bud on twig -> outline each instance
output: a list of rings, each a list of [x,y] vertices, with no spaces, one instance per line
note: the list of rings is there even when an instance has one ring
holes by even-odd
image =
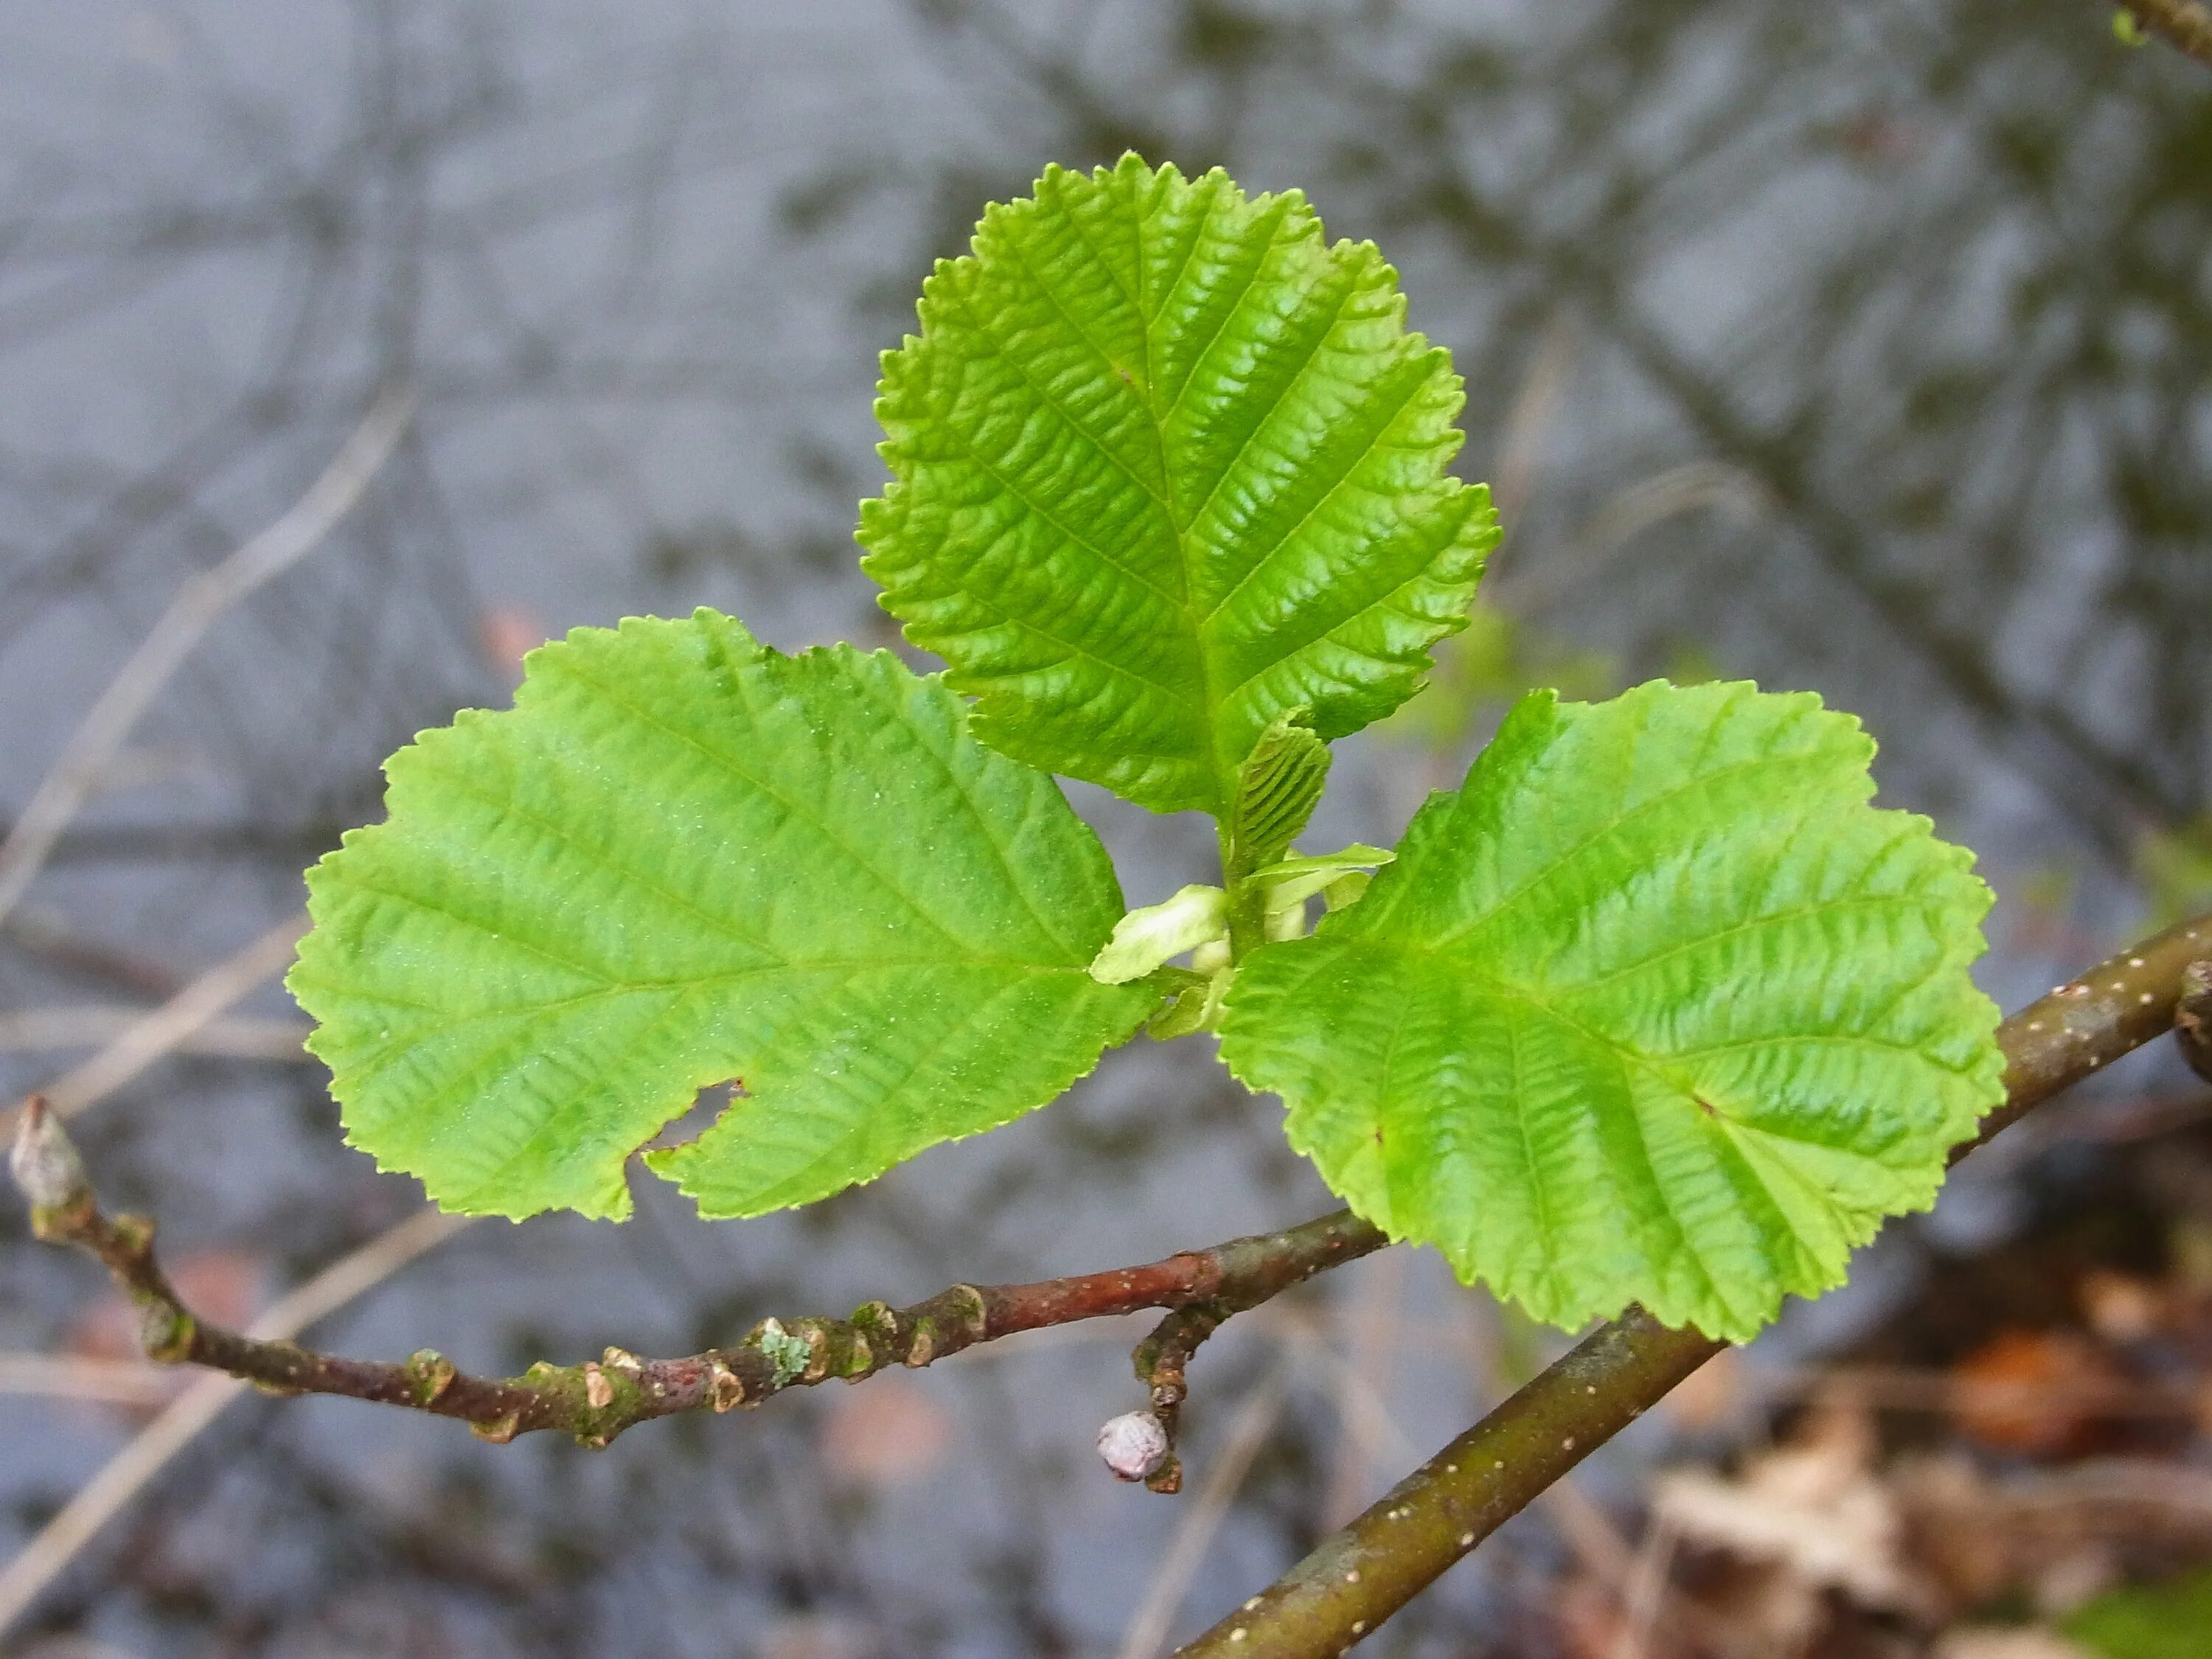
[[[1170,1436],[1156,1415],[1147,1410],[1125,1413],[1110,1419],[1099,1430],[1097,1443],[1100,1455],[1116,1479],[1131,1482],[1146,1480],[1165,1465],[1171,1453]]]
[[[43,1097],[32,1096],[22,1109],[9,1163],[14,1181],[36,1211],[59,1212],[85,1200],[91,1194],[88,1175],[78,1152]]]

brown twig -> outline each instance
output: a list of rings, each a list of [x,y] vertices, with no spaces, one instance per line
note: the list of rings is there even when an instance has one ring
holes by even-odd
[[[153,1360],[215,1369],[273,1392],[334,1395],[464,1419],[480,1437],[500,1443],[537,1431],[558,1431],[597,1448],[636,1423],[688,1411],[757,1405],[783,1390],[836,1376],[854,1382],[895,1363],[914,1368],[1017,1333],[1153,1308],[1205,1310],[1207,1332],[1230,1312],[1254,1306],[1316,1273],[1381,1244],[1382,1236],[1346,1212],[1128,1268],[1026,1284],[952,1286],[904,1310],[870,1302],[847,1318],[765,1319],[734,1345],[676,1359],[644,1359],[612,1347],[598,1361],[568,1366],[539,1362],[520,1377],[470,1376],[428,1349],[398,1364],[318,1353],[289,1340],[260,1340],[198,1319],[184,1304],[159,1266],[151,1222],[136,1216],[107,1217],[58,1117],[36,1097],[25,1108],[12,1165],[31,1204],[33,1232],[45,1241],[76,1247],[99,1258],[139,1312],[143,1346]]]
[[[0,1013],[0,1055],[104,1048],[138,1027],[149,1012],[140,1008],[100,1004],[61,1004]],[[303,1042],[312,1028],[303,1020],[279,1017],[217,1016],[176,1042],[171,1052],[182,1054],[260,1060],[286,1064],[313,1063]]]
[[[76,1555],[156,1475],[246,1391],[246,1384],[231,1376],[211,1373],[198,1376],[40,1528],[19,1554],[0,1569],[0,1635],[4,1635]],[[470,1220],[426,1208],[371,1238],[291,1291],[255,1319],[248,1334],[270,1340],[291,1337],[348,1304],[468,1224]],[[58,1168],[49,1162],[44,1175],[67,1176],[66,1159]]]
[[[1188,1659],[1316,1659],[1340,1654],[1372,1632],[1437,1577],[1725,1346],[1694,1330],[1671,1330],[1634,1307],[1595,1332],[1292,1568],[1291,1571],[1178,1652]],[[2006,1020],[1998,1036],[2007,1057],[2006,1101],[1955,1157],[1982,1145],[2036,1104],[2175,1026],[2186,971],[2212,947],[2212,915],[2180,924],[2102,963]]]
[[[2117,0],[2120,9],[2130,14],[2142,28],[2160,37],[2178,51],[2207,66],[2212,68],[2212,9],[2200,0]]]
[[[77,1402],[158,1408],[174,1398],[182,1380],[170,1369],[138,1361],[125,1361],[46,1353],[0,1353],[0,1395],[49,1395]]]
[[[304,909],[292,915],[226,958],[201,971],[160,1006],[140,1015],[96,1052],[46,1085],[42,1091],[52,1109],[63,1119],[76,1115],[137,1079],[161,1060],[183,1048],[240,1002],[283,974],[296,953],[298,940],[308,924]],[[0,1139],[11,1138],[17,1127],[9,1113],[0,1113]]]
[[[1175,1308],[1133,1352],[1135,1376],[1149,1389],[1149,1415],[1158,1425],[1160,1459],[1140,1478],[1153,1491],[1171,1493],[1180,1490],[1182,1469],[1173,1448],[1182,1406],[1188,1395],[1187,1369],[1197,1349],[1230,1318],[1258,1305],[1296,1282],[1380,1249],[1389,1241],[1379,1229],[1344,1210],[1285,1232],[1237,1241],[1216,1250],[1234,1253],[1234,1271],[1225,1275],[1223,1290]],[[1117,1467],[1115,1472],[1129,1479],[1132,1472]]]

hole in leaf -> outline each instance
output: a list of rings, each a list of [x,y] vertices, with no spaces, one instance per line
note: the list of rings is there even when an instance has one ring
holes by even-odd
[[[734,1079],[702,1087],[690,1109],[665,1126],[640,1150],[660,1150],[689,1143],[705,1133],[734,1099],[745,1096],[742,1079]]]

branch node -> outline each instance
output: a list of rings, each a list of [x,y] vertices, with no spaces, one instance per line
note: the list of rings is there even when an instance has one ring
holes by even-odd
[[[193,1316],[173,1302],[165,1302],[150,1296],[140,1297],[140,1336],[142,1347],[148,1358],[160,1364],[183,1364],[191,1358],[198,1327]]]
[[[896,1311],[885,1301],[876,1299],[863,1304],[853,1310],[848,1322],[873,1339],[880,1335],[892,1346],[897,1346],[898,1322]]]
[[[709,1366],[709,1398],[714,1413],[722,1413],[746,1403],[746,1391],[742,1381],[725,1361],[718,1358]]]
[[[642,1377],[644,1369],[643,1363],[635,1354],[620,1347],[611,1345],[605,1348],[600,1362],[602,1365],[635,1381]]]
[[[419,1406],[428,1407],[441,1397],[453,1382],[458,1372],[453,1362],[434,1350],[424,1348],[410,1355],[403,1366],[413,1400]]]
[[[586,1404],[594,1411],[605,1410],[612,1404],[614,1397],[613,1385],[599,1363],[586,1361],[581,1367]]]
[[[849,1354],[850,1341],[839,1341],[842,1333],[832,1322],[811,1316],[793,1321],[788,1334],[804,1344],[807,1358],[795,1381],[805,1384],[817,1383],[834,1373],[843,1374]]]
[[[126,1212],[114,1218],[111,1224],[111,1236],[115,1249],[133,1268],[141,1266],[150,1258],[156,1232],[155,1224],[150,1218]]]
[[[908,1369],[926,1368],[937,1356],[935,1321],[925,1316],[915,1321],[912,1335],[902,1358],[902,1364]]]
[[[945,1351],[949,1352],[989,1340],[989,1304],[982,1291],[972,1285],[963,1283],[951,1286],[946,1294],[948,1299],[962,1306],[964,1326],[953,1346]]]
[[[505,1444],[514,1440],[520,1431],[520,1419],[519,1411],[510,1411],[499,1418],[488,1421],[471,1421],[469,1425],[471,1432],[480,1439],[494,1444]]]
[[[2178,51],[2208,66],[2212,66],[2212,9],[2201,0],[2119,0],[2119,9],[2114,16],[2115,32],[2128,45],[2140,44],[2143,30],[2158,34]],[[2130,19],[2136,38],[2129,38],[2118,21],[2124,16]]]

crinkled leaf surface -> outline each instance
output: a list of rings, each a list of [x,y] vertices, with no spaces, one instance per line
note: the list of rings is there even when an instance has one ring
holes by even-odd
[[[1485,1280],[1543,1320],[1570,1328],[1638,1300],[1664,1322],[1743,1339],[1774,1316],[1784,1293],[1814,1294],[1841,1281],[1848,1253],[1891,1213],[1926,1206],[1942,1179],[1946,1153],[2002,1096],[1995,1008],[1970,983],[1989,896],[1963,850],[1935,840],[1924,818],[1871,807],[1870,740],[1811,695],[1765,696],[1741,684],[1682,689],[1654,683],[1600,705],[1564,704],[1541,691],[1520,703],[1457,793],[1432,798],[1364,900],[1327,918],[1311,939],[1265,946],[1245,959],[1227,1003],[1221,1050],[1240,1079],[1285,1098],[1290,1138],[1355,1209],[1395,1236],[1438,1246],[1463,1279]]]
[[[893,483],[861,512],[865,564],[914,643],[945,656],[954,686],[978,696],[977,734],[1033,765],[1098,782],[1157,811],[1232,806],[1239,764],[1272,720],[1304,705],[1322,739],[1340,736],[1392,710],[1421,685],[1431,644],[1461,625],[1496,527],[1486,490],[1448,477],[1463,392],[1445,352],[1407,330],[1395,273],[1370,244],[1329,243],[1300,193],[1248,198],[1219,171],[1193,180],[1127,155],[1111,171],[1048,171],[1031,198],[988,209],[967,257],[938,264],[920,305],[921,334],[884,356],[878,408]]]
[[[1307,711],[1300,709],[1275,720],[1262,732],[1241,768],[1234,830],[1249,866],[1255,869],[1279,861],[1309,823],[1322,795],[1333,760],[1329,749],[1312,730]]]
[[[309,874],[313,927],[289,983],[319,1026],[309,1046],[331,1067],[349,1139],[453,1209],[518,1216],[562,1206],[600,1217],[629,1212],[623,1161],[714,1083],[738,1077],[746,1091],[698,1141],[649,1156],[712,1216],[750,1214],[814,1200],[876,1175],[933,1143],[992,1127],[1053,1098],[1150,1012],[1154,992],[1098,984],[1085,970],[1123,909],[1108,857],[1050,780],[975,743],[959,698],[888,657],[839,647],[788,658],[764,649],[733,619],[703,611],[687,621],[629,620],[618,630],[582,629],[533,653],[512,712],[465,714],[392,758],[386,823],[354,832]]]

